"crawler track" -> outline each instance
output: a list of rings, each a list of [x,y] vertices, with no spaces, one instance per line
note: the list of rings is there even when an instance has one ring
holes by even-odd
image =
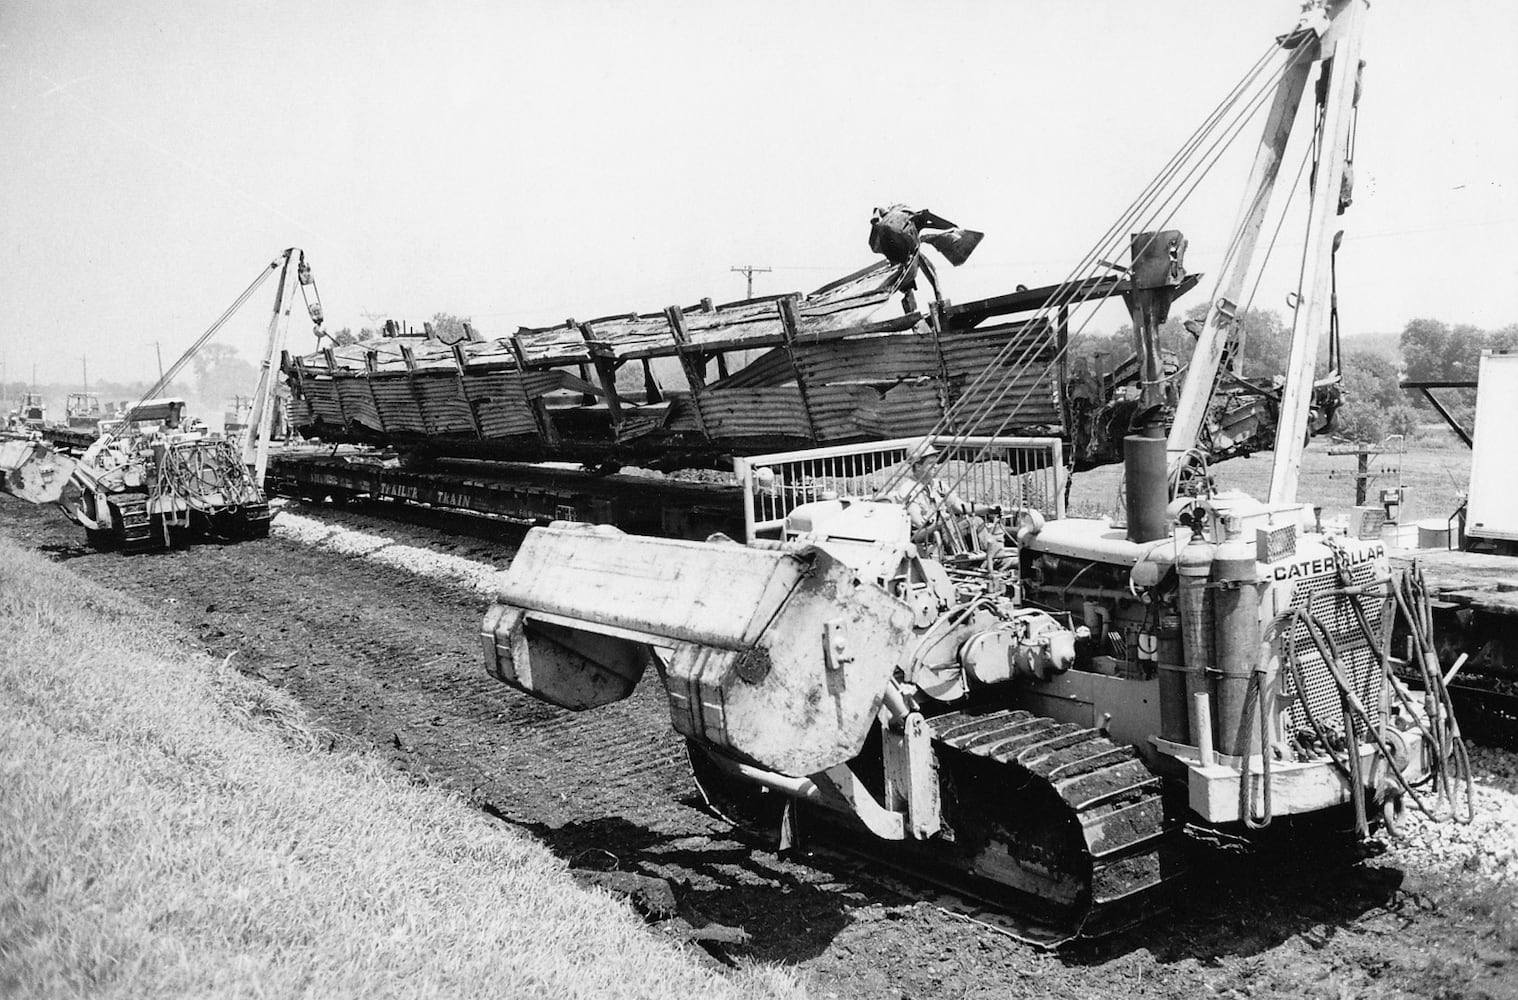
[[[1132,926],[1169,906],[1166,889],[1184,870],[1184,845],[1178,824],[1168,823],[1159,782],[1131,747],[1117,745],[1095,730],[1057,722],[1019,710],[1001,710],[986,714],[955,713],[930,719],[942,760],[954,787],[958,846],[971,874],[992,880],[989,897],[1047,913],[1056,937],[1103,936]]]
[[[149,550],[154,544],[152,519],[147,510],[148,497],[144,494],[124,493],[112,500],[114,527],[114,542],[124,552],[137,552]]]
[[[883,842],[822,809],[797,807],[797,825],[807,848],[846,868],[862,861],[890,871],[911,894],[928,895],[950,911],[988,924],[1023,941],[1045,947],[1116,934],[1168,908],[1171,888],[1185,870],[1186,843],[1179,825],[1167,819],[1160,783],[1131,747],[1118,745],[1096,732],[1015,709],[976,714],[957,712],[931,718],[948,827],[930,841]],[[784,799],[710,765],[700,744],[689,746],[693,774],[708,804],[724,818],[761,839],[774,842]],[[857,768],[872,771],[866,758]]]
[[[0,533],[139,604],[144,621],[189,652],[204,652],[299,699],[336,741],[386,758],[415,780],[453,788],[479,806],[524,827],[570,864],[604,864],[673,880],[681,903],[719,923],[745,927],[751,942],[728,953],[737,965],[773,964],[803,970],[817,995],[850,1000],[883,997],[1123,996],[1126,1000],[1153,1000],[1259,990],[1262,968],[1281,995],[1306,995],[1337,978],[1344,992],[1432,996],[1452,981],[1470,984],[1470,995],[1508,995],[1511,965],[1482,964],[1498,939],[1473,936],[1470,915],[1448,902],[1448,890],[1477,878],[1463,869],[1425,877],[1396,853],[1361,866],[1319,865],[1305,853],[1283,866],[1230,855],[1207,856],[1172,913],[1135,929],[1057,952],[1034,951],[1008,936],[1022,930],[1009,910],[951,886],[960,871],[906,873],[890,861],[822,854],[792,860],[734,836],[699,803],[680,741],[669,728],[667,697],[651,677],[625,702],[576,716],[515,693],[483,673],[476,634],[485,598],[375,561],[296,543],[278,529],[268,540],[238,544],[201,543],[139,556],[88,550],[79,528],[50,507],[34,507],[0,495]],[[335,525],[503,566],[510,543],[347,514],[332,516]]]

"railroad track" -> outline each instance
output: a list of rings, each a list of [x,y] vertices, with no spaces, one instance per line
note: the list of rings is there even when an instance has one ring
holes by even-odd
[[[424,467],[403,467],[394,454],[306,449],[281,453],[271,458],[267,483],[271,493],[312,502],[383,501],[397,509],[438,510],[492,524],[545,524],[554,520],[610,523],[634,533],[701,539],[718,530],[739,538],[744,530],[741,497],[736,485],[627,474],[601,474],[576,468],[467,460],[441,460]]]

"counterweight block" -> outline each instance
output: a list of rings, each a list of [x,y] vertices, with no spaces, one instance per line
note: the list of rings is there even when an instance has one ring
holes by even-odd
[[[669,698],[673,725],[678,732],[769,770],[798,777],[816,774],[859,754],[912,632],[912,608],[822,550],[809,545],[741,546],[719,537],[705,543],[646,538],[590,525],[533,529],[514,559],[498,603],[487,612],[482,634],[488,668],[497,678],[543,700],[575,710],[597,707],[629,696],[651,659],[658,667]]]

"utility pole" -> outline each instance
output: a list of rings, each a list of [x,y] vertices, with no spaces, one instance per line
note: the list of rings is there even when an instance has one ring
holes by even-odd
[[[159,341],[155,341],[155,350],[157,358],[158,376],[161,383],[163,379],[163,371],[161,351],[161,344]]]
[[[371,325],[367,328],[372,330],[376,335],[383,333],[383,322],[389,318],[387,313],[361,310],[358,314]]]
[[[746,299],[753,299],[753,273],[769,273],[772,269],[769,267],[758,267],[751,265],[744,266],[739,266],[731,267],[730,271],[745,274],[747,282],[747,290]]]
[[[81,355],[83,383],[83,392],[88,393],[89,387],[87,365],[87,355]]]

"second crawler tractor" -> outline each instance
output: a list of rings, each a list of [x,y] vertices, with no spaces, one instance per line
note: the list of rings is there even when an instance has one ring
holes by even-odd
[[[130,551],[171,544],[176,535],[200,534],[233,539],[259,538],[268,535],[271,512],[264,495],[251,478],[238,450],[229,442],[197,429],[183,427],[184,401],[165,398],[137,404],[121,423],[106,426],[105,432],[81,457],[60,503],[66,515],[86,529],[90,544],[98,548],[117,547]]]

